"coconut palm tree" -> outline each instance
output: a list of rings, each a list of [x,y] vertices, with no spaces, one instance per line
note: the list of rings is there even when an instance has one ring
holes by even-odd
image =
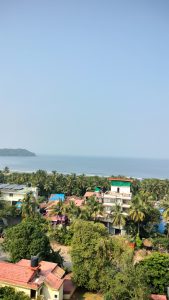
[[[91,197],[89,197],[86,201],[86,209],[88,210],[89,218],[91,219],[93,218],[95,222],[97,218],[97,216],[102,215],[103,211],[103,207],[102,203],[101,203],[93,196]]]
[[[80,207],[76,206],[77,205],[73,202],[75,201],[70,201],[68,205],[66,206],[65,207],[65,212],[68,216],[70,219],[71,220],[73,220],[79,218],[81,212]]]
[[[145,218],[145,212],[147,208],[146,204],[139,195],[138,195],[133,198],[129,213],[129,217],[132,218],[130,219],[137,223],[138,227],[138,234],[139,236],[140,228],[140,222],[142,222]]]
[[[24,198],[22,202],[21,213],[23,218],[29,217],[32,216],[32,217],[35,216],[35,215],[37,211],[37,206],[38,206],[35,198],[32,193],[32,192],[28,193],[27,193]]]
[[[166,222],[167,226],[167,237],[169,237],[169,207],[165,206],[167,207],[165,208],[162,215],[165,222]]]
[[[59,200],[57,204],[56,203],[56,207],[55,205],[52,211],[52,214],[63,215],[64,211],[65,211],[64,202],[61,200]]]
[[[47,192],[48,198],[51,192],[52,188],[53,185],[51,181],[46,181],[45,185],[44,186],[44,190]]]
[[[116,204],[112,209],[109,215],[110,219],[112,220],[112,224],[115,226],[118,226],[119,230],[121,229],[121,226],[124,226],[126,222],[126,217],[122,210],[122,207],[120,205]]]

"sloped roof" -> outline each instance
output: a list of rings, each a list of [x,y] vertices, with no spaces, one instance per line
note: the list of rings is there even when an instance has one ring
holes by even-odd
[[[62,268],[61,268],[55,263],[45,261],[41,261],[39,264],[40,268],[39,267],[39,271],[42,279],[43,276],[43,282],[44,282],[52,288],[57,290],[60,288],[63,283],[63,279],[60,279],[64,276],[65,272]],[[17,265],[21,267],[25,267],[30,269],[30,260],[24,259],[23,259],[16,264]]]
[[[29,286],[36,289],[37,287],[37,285],[32,282],[33,279],[36,271],[27,266],[22,266],[20,265],[1,261],[0,264],[0,282],[8,283],[12,285],[28,287]]]
[[[63,284],[63,280],[57,277],[52,273],[48,273],[48,274],[45,278],[45,283],[51,287],[51,288],[56,289],[58,290],[61,286]]]
[[[61,279],[65,274],[65,273],[64,269],[63,269],[58,266],[56,266],[56,267],[52,272],[54,275]]]
[[[113,181],[118,181],[129,182],[133,182],[133,180],[129,178],[130,179],[126,178],[115,177],[112,177],[108,178],[108,180]]]
[[[167,297],[164,295],[151,294],[150,299],[153,300],[167,300]]]
[[[65,203],[68,204],[71,202],[74,202],[75,205],[80,207],[81,206],[84,204],[84,199],[79,198],[81,197],[74,196],[71,196],[67,197],[67,198]]]
[[[84,197],[90,197],[95,195],[95,192],[91,192],[89,191],[85,193]]]

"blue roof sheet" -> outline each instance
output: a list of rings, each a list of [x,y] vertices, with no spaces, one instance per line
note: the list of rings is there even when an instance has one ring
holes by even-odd
[[[52,194],[49,199],[49,201],[53,201],[60,200],[64,201],[65,197],[65,195],[63,194]]]

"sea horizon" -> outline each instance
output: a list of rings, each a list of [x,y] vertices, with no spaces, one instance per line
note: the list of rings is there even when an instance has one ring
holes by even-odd
[[[169,159],[141,158],[114,157],[88,156],[66,155],[38,154],[34,157],[17,157],[13,156],[9,157],[6,156],[0,157],[0,169],[3,170],[7,166],[13,172],[35,172],[40,169],[49,172],[55,171],[59,173],[66,174],[70,174],[74,173],[78,175],[83,174],[87,176],[101,176],[105,177],[114,176],[118,176],[118,175],[137,178],[150,178],[169,179]]]

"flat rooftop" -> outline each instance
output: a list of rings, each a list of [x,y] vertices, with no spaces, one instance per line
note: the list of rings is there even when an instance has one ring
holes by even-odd
[[[11,184],[8,184],[0,183],[0,190],[11,190],[15,191],[22,190],[26,188],[26,185]]]

